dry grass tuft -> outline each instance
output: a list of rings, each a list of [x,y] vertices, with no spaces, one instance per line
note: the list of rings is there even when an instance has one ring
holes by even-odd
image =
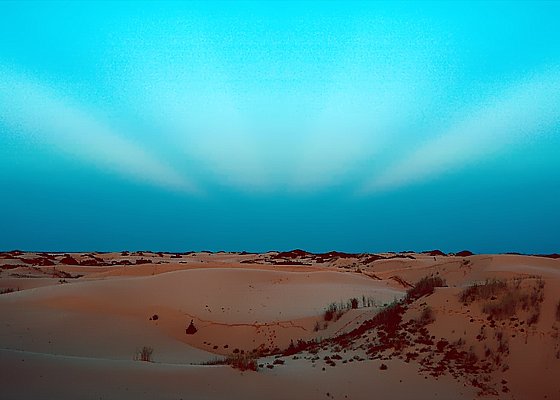
[[[446,285],[445,280],[438,276],[428,276],[423,278],[415,284],[412,288],[407,291],[406,299],[409,301],[413,301],[422,297],[433,294],[436,287],[443,287]]]
[[[152,347],[144,346],[144,347],[136,352],[134,359],[138,361],[151,362],[152,362],[153,347],[152,349]]]
[[[503,281],[495,279],[487,280],[482,283],[475,283],[462,291],[459,296],[461,302],[466,303],[470,303],[477,300],[486,300],[498,295],[505,291],[507,288],[507,283]]]
[[[235,353],[228,356],[224,358],[219,358],[203,363],[203,365],[229,365],[233,368],[242,371],[258,371],[258,359],[255,355],[243,352],[244,353]]]

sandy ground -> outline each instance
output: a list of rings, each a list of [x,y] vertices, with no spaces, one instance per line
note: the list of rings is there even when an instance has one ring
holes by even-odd
[[[386,399],[423,399],[502,398],[513,399],[560,398],[560,318],[555,314],[560,300],[560,258],[514,255],[477,255],[465,256],[418,254],[349,255],[345,254],[271,253],[260,254],[214,253],[165,254],[148,252],[57,254],[11,252],[0,254],[0,290],[9,292],[0,295],[0,383],[2,398],[205,399],[265,398],[276,399],[363,399],[375,396]],[[498,293],[494,298],[460,302],[461,292],[474,283],[496,278],[508,284],[508,290],[526,298],[529,305],[518,307],[506,317],[490,318],[485,306],[499,302],[508,291]],[[372,322],[379,311],[394,300],[403,303],[398,329],[393,332]],[[425,276],[443,277],[446,286],[436,288],[434,293],[406,302],[406,292]],[[210,365],[230,355],[253,352],[259,371],[240,371],[228,365]],[[138,350],[144,346],[153,348],[152,362],[135,361]],[[325,312],[332,303],[338,304],[339,315],[327,320]],[[428,307],[432,318],[429,322],[418,323]],[[192,320],[198,331],[188,336],[185,330]],[[356,299],[356,308],[351,307],[350,299]]]

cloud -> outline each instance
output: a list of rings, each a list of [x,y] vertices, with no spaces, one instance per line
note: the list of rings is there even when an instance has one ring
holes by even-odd
[[[169,189],[194,193],[197,192],[195,185],[170,166],[164,163],[148,150],[136,142],[121,135],[108,125],[87,112],[85,107],[76,103],[66,96],[61,95],[46,86],[20,75],[0,70],[0,122],[24,132],[28,139],[49,144],[57,150],[86,161],[106,171],[112,172],[135,181],[144,182]]]
[[[529,78],[512,86],[502,94],[489,99],[458,121],[448,130],[435,138],[429,139],[411,153],[387,168],[367,183],[362,191],[366,193],[393,189],[436,178],[446,172],[459,169],[506,147],[524,140],[529,140],[546,131],[552,126],[560,122],[560,72],[556,69]]]

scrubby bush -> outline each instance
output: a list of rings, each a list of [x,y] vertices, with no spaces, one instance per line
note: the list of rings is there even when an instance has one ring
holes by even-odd
[[[352,303],[353,302],[349,301],[346,303],[341,302],[337,303],[331,303],[327,308],[324,313],[324,320],[328,322],[329,320],[334,322],[338,320],[346,311],[352,308]]]
[[[428,306],[423,309],[418,321],[421,325],[426,325],[431,323],[435,321],[435,316],[431,307]]]
[[[350,303],[352,309],[357,309],[358,307],[358,299],[356,298],[352,298],[350,301],[351,305]]]
[[[314,327],[314,332],[318,332],[321,328],[321,326],[319,322],[320,321],[316,321]]]
[[[497,319],[503,319],[515,315],[519,307],[525,311],[532,311],[527,321],[529,325],[537,323],[540,315],[540,305],[544,299],[544,290],[545,282],[540,278],[529,288],[522,286],[523,279],[519,278],[515,278],[510,286],[504,281],[494,279],[485,281],[484,283],[476,283],[462,291],[459,296],[460,300],[465,303],[470,303],[476,300],[488,300],[483,306],[482,311],[491,317]]]
[[[482,311],[487,314],[496,319],[502,319],[513,316],[515,313],[519,302],[524,297],[517,291],[509,291],[496,302],[491,302],[484,305]]]
[[[333,320],[338,310],[338,307],[336,303],[331,303],[328,307],[324,314],[324,319],[325,321],[329,321]]]
[[[249,353],[242,350],[241,349],[241,353],[237,348],[233,353],[226,357],[215,358],[211,360],[203,362],[202,365],[229,365],[234,368],[243,371],[251,370],[252,371],[258,371],[258,356],[254,353]]]
[[[139,361],[152,362],[153,347],[144,346],[142,349],[138,350],[135,356],[135,360]]]
[[[494,279],[488,280],[482,283],[475,283],[468,287],[463,290],[459,295],[460,301],[464,303],[470,303],[476,300],[484,300],[489,299],[501,293],[507,289],[507,284],[503,281]]]
[[[422,297],[433,294],[436,287],[441,287],[445,286],[445,280],[438,276],[428,276],[423,278],[415,284],[412,288],[407,291],[406,297],[408,301],[413,301]]]
[[[379,324],[384,326],[388,331],[393,331],[397,329],[399,325],[402,320],[402,315],[404,311],[403,305],[399,301],[395,301],[389,305],[382,310],[374,317],[374,321]]]
[[[538,310],[534,312],[533,312],[527,320],[527,324],[530,326],[537,323],[539,319],[540,315],[540,311]]]
[[[258,361],[256,357],[248,353],[237,353],[229,356],[224,360],[224,364],[230,365],[235,369],[242,371],[258,371]]]

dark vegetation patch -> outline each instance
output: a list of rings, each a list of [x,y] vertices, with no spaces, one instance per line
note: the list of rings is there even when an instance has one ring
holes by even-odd
[[[233,368],[242,371],[258,371],[259,367],[258,362],[258,358],[253,354],[236,352],[223,358],[217,358],[213,360],[209,361],[203,363],[203,365],[229,365]]]
[[[299,258],[303,258],[313,254],[300,249],[297,249],[293,250],[284,252],[280,252],[275,255],[271,257],[277,259],[282,258],[292,258],[290,259]]]
[[[24,258],[20,258],[18,259],[27,264],[38,266],[51,266],[56,264],[51,260],[51,259],[43,257],[40,257],[36,258],[28,259]]]
[[[415,257],[409,254],[395,254],[390,256],[384,257],[387,259],[406,258],[409,259],[415,259]]]
[[[495,279],[488,279],[482,283],[475,283],[463,290],[460,294],[459,298],[462,303],[470,303],[477,300],[486,300],[501,293],[507,289],[507,284],[503,281]]]
[[[542,257],[555,259],[559,259],[560,258],[560,254],[556,253],[551,253],[553,254],[536,254],[533,256]]]
[[[133,359],[137,361],[152,362],[153,348],[151,347],[145,346],[135,352],[137,353],[135,355]]]
[[[489,316],[489,320],[501,320],[512,317],[521,309],[529,314],[527,320],[528,325],[532,325],[538,322],[540,315],[540,306],[544,299],[544,291],[545,281],[540,278],[535,279],[531,278],[516,278],[509,282],[493,279],[480,283],[475,283],[463,290],[459,295],[459,300],[465,304],[469,304],[478,301],[482,301],[482,311]]]
[[[423,251],[422,254],[426,254],[432,256],[447,256],[447,254],[438,249],[434,249],[434,250],[427,251]]]
[[[406,300],[410,302],[418,299],[425,296],[428,296],[434,293],[436,287],[442,287],[446,286],[445,280],[438,276],[428,276],[423,278],[415,284],[412,288],[408,290],[406,296]]]
[[[132,263],[131,261],[126,259],[121,259],[123,260],[115,260],[111,261],[111,265],[132,265]]]
[[[371,307],[375,306],[375,299],[372,297],[363,295],[359,298],[352,298],[345,302],[341,302],[337,303],[333,302],[327,307],[323,315],[323,320],[326,322],[334,322],[338,320],[344,313],[352,309]],[[320,326],[318,322],[317,322],[314,330],[316,331],[320,330]]]
[[[105,262],[102,258],[96,257],[91,254],[87,256],[89,257],[80,261],[80,265],[83,266],[107,266],[112,265],[107,262]]]
[[[362,349],[370,360],[389,360],[395,358],[408,362],[414,361],[418,364],[421,372],[435,377],[448,374],[470,386],[478,388],[480,395],[497,395],[498,391],[491,379],[497,371],[505,371],[509,367],[504,362],[509,352],[508,340],[503,334],[496,337],[497,350],[489,350],[491,356],[480,358],[472,347],[467,348],[463,338],[451,343],[444,338],[437,340],[435,336],[431,336],[426,325],[434,321],[436,317],[432,309],[424,304],[419,318],[404,321],[403,316],[410,306],[434,292],[434,288],[444,286],[445,282],[439,277],[429,276],[422,279],[409,291],[404,299],[391,303],[370,319],[365,321],[353,330],[330,338],[315,340],[291,342],[287,349],[283,351],[261,347],[250,352],[256,357],[267,356],[278,354],[284,357],[303,358],[316,362],[323,362],[326,367],[336,367],[339,363],[359,362],[365,359],[356,354],[352,356],[352,350]],[[329,349],[332,353],[321,358],[316,354]]]
[[[79,265],[79,262],[73,257],[67,254],[60,260],[61,265],[62,264],[69,265]]]
[[[420,316],[418,320],[418,324],[421,325],[427,325],[435,321],[435,316],[433,311],[431,307],[427,306],[425,306],[422,311]]]

